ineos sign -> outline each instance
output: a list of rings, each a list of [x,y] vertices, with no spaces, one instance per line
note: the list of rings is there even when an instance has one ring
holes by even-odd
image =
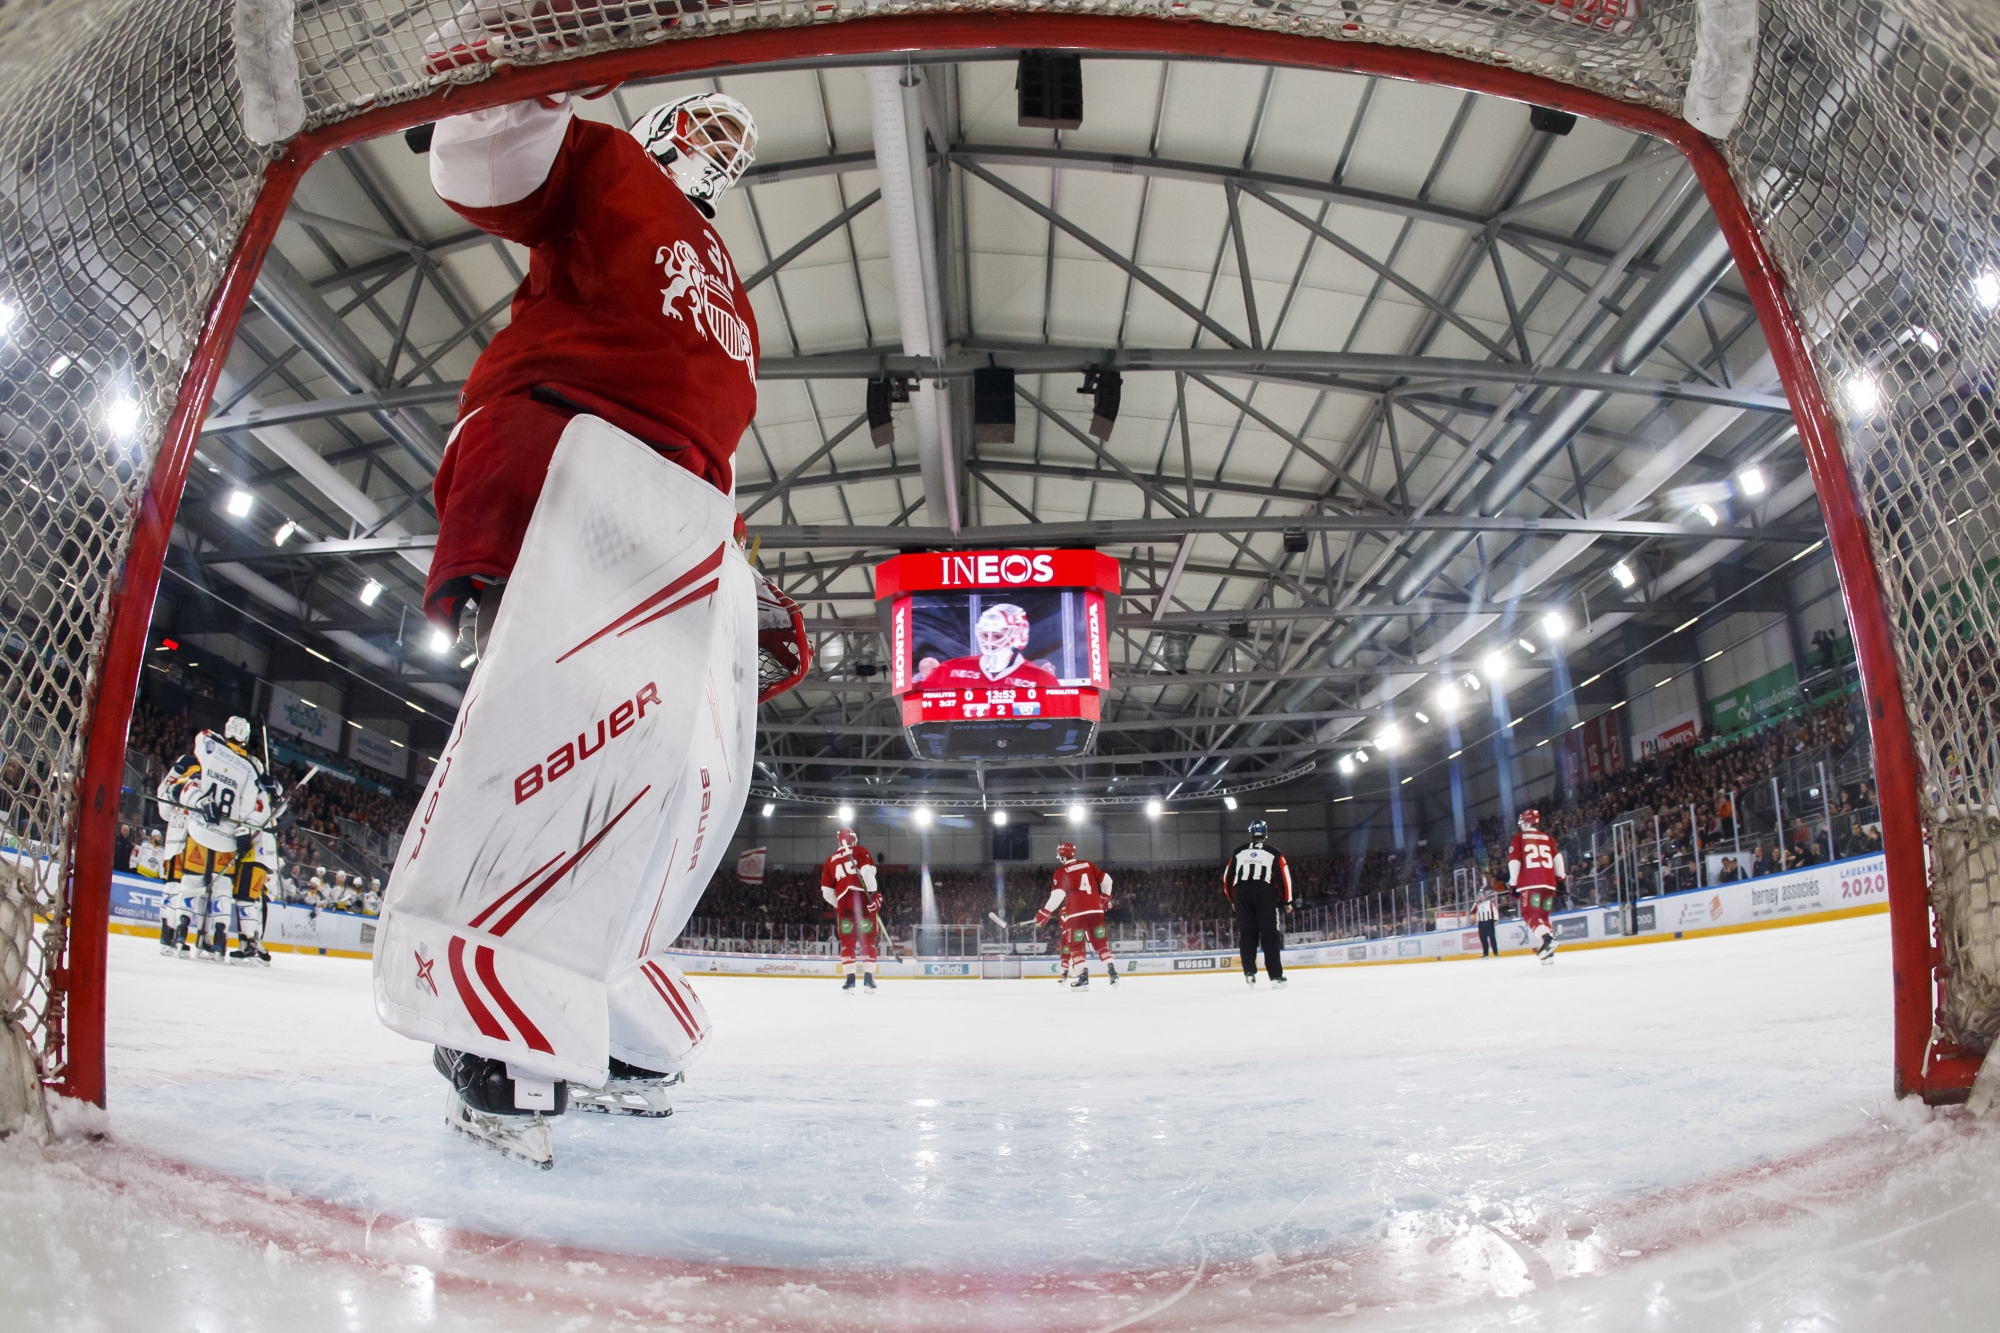
[[[1002,585],[1047,584],[1054,580],[1054,563],[1050,554],[1013,553],[946,555],[942,557],[940,587],[976,587]]]

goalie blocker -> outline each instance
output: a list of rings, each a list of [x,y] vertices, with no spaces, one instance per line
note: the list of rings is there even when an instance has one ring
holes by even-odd
[[[508,1078],[605,1085],[612,1061],[671,1075],[697,1056],[710,1028],[704,1006],[664,951],[678,936],[724,851],[748,792],[760,672],[759,581],[736,544],[736,517],[722,492],[596,417],[577,415],[563,431],[484,655],[397,858],[373,964],[376,1011],[388,1027],[417,1040],[506,1063]],[[807,663],[801,626],[782,676],[801,676]]]

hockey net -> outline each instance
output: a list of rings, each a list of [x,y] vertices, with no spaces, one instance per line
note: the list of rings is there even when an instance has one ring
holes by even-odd
[[[22,0],[0,11],[0,674],[0,814],[0,1003],[43,1082],[101,1100],[101,968],[89,966],[105,888],[124,730],[158,567],[207,383],[195,367],[227,345],[238,242],[290,192],[265,180],[282,155],[244,137],[231,16],[267,0]],[[1782,274],[1854,479],[1881,594],[1856,600],[1857,560],[1841,559],[1856,620],[1887,617],[1901,673],[1872,711],[1906,705],[1922,766],[1920,799],[1936,854],[1935,907],[1950,980],[1936,1018],[1943,1041],[1981,1052],[2000,1028],[2000,753],[1992,701],[2000,695],[1993,391],[2000,257],[1994,234],[2000,32],[1984,0],[1765,0],[1759,66],[1749,108],[1724,149],[1737,186]],[[1697,0],[1046,0],[949,4],[918,0],[752,0],[748,3],[325,0],[291,12],[307,142],[324,146],[350,121],[398,128],[382,109],[413,102],[400,124],[435,117],[445,90],[471,91],[506,66],[520,95],[535,91],[532,68],[592,59],[625,75],[694,69],[687,44],[761,30],[801,29],[794,54],[816,50],[812,29],[888,18],[936,22],[940,47],[1072,44],[1051,25],[1085,18],[1133,20],[1129,46],[1097,29],[1089,45],[1163,51],[1161,20],[1280,34],[1319,51],[1422,51],[1519,78],[1511,95],[1532,97],[1537,77],[1668,116],[1679,114],[1696,48]],[[970,41],[946,25],[997,13],[1016,26]],[[452,23],[483,38],[458,57],[438,37]]]

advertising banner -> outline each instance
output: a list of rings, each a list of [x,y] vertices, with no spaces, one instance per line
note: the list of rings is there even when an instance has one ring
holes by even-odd
[[[366,728],[350,729],[349,752],[350,757],[379,771],[398,777],[406,777],[408,765],[408,750],[385,735]]]
[[[334,752],[338,752],[343,717],[338,713],[315,703],[283,687],[273,685],[266,721],[271,728]]]
[[[1696,712],[1688,712],[1677,717],[1661,726],[1648,737],[1638,740],[1638,747],[1642,758],[1654,757],[1668,750],[1679,746],[1696,744],[1699,740],[1701,727],[1699,716]]]
[[[1795,666],[1787,663],[1710,701],[1711,726],[1719,736],[1753,728],[1796,705],[1800,701]]]

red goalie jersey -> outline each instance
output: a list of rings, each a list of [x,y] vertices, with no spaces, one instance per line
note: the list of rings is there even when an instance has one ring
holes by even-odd
[[[1514,835],[1508,851],[1509,886],[1517,890],[1542,889],[1555,890],[1566,874],[1562,856],[1552,836],[1542,832],[1524,830]]]

